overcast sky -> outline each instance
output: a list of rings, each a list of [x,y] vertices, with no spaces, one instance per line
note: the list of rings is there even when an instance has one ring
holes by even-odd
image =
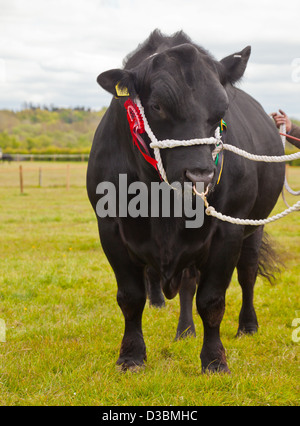
[[[111,68],[121,67],[123,58],[147,38],[151,31],[158,27],[168,35],[182,29],[197,43],[210,51],[218,60],[247,46],[252,45],[252,52],[245,75],[240,87],[256,98],[268,113],[279,108],[284,109],[289,115],[300,118],[300,0],[246,0],[50,0],[0,0],[0,109],[7,108],[20,109],[24,102],[62,106],[84,106],[98,109],[109,104],[111,97],[96,84],[96,78],[99,73]]]

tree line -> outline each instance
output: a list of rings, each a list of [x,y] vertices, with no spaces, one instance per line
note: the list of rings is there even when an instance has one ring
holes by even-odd
[[[0,147],[4,153],[43,154],[80,154],[89,153],[93,138],[94,133],[101,119],[105,112],[105,108],[100,111],[94,111],[89,108],[79,106],[74,108],[60,108],[53,105],[47,106],[34,105],[35,104],[23,104],[23,109],[19,111],[0,110]]]
[[[0,148],[4,153],[21,154],[89,154],[94,134],[97,127],[106,110],[104,107],[101,111],[94,111],[83,106],[79,106],[72,108],[63,108],[52,105],[38,105],[31,103],[23,103],[21,111],[0,110]],[[295,148],[287,144],[287,153],[294,152]],[[295,160],[291,165],[300,165],[300,160]],[[300,125],[300,121],[292,120],[296,124]]]

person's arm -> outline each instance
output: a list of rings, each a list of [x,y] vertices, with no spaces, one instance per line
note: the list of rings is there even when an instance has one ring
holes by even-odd
[[[300,139],[300,127],[297,126],[291,122],[291,121],[284,111],[280,110],[279,109],[280,114],[276,113],[271,114],[274,120],[277,127],[280,128],[280,125],[285,124],[286,126],[286,133],[290,135]],[[297,141],[288,137],[287,136],[287,141],[295,146],[300,149],[300,141]]]
[[[291,130],[292,123],[288,116],[287,116],[285,112],[279,109],[280,114],[276,113],[276,112],[271,114],[271,115],[274,120],[277,127],[278,128],[280,128],[280,125],[285,124],[286,126],[286,131],[288,134]]]
[[[291,125],[291,129],[289,133],[289,135],[297,138],[300,139],[300,127],[292,123]],[[300,149],[300,141],[298,141],[291,139],[288,136],[287,138],[288,142],[289,142],[295,146]]]

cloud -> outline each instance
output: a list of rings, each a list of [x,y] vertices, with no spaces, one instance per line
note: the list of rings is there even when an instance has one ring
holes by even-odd
[[[298,0],[286,0],[283,6],[280,1],[255,0],[244,2],[233,0],[222,1],[176,0],[65,0],[53,0],[49,2],[42,0],[0,0],[1,15],[0,20],[0,108],[19,108],[24,101],[35,101],[65,106],[83,105],[99,108],[110,103],[110,97],[96,83],[97,74],[107,69],[121,67],[123,58],[145,40],[153,29],[159,28],[168,35],[182,29],[197,43],[206,48],[218,59],[237,51],[250,44],[253,48],[247,72],[241,86],[257,97],[266,109],[280,108],[284,104],[289,113],[300,116],[299,99],[300,84],[292,81],[292,61],[299,56],[298,13]],[[283,13],[287,13],[288,19],[284,18]]]

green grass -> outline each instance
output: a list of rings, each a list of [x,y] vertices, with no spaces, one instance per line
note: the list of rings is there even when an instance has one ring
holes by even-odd
[[[178,298],[168,302],[165,309],[159,310],[146,306],[143,318],[143,327],[148,356],[147,367],[138,373],[119,373],[115,367],[123,331],[123,318],[116,301],[116,285],[114,275],[100,247],[95,217],[87,198],[83,183],[75,188],[26,188],[23,197],[17,188],[5,187],[5,175],[0,175],[0,208],[0,318],[6,321],[6,343],[0,343],[0,405],[207,405],[299,405],[299,343],[292,342],[292,320],[300,315],[299,296],[300,258],[300,214],[296,213],[266,227],[276,241],[287,265],[274,287],[259,279],[256,286],[255,303],[260,326],[257,336],[235,338],[241,301],[241,293],[235,274],[227,294],[226,311],[222,324],[222,339],[232,375],[202,375],[199,356],[203,333],[201,321],[195,310],[195,320],[197,337],[174,343],[179,307]],[[299,189],[300,168],[292,168],[289,173],[289,180],[292,187]],[[275,209],[276,213],[285,208],[281,199]]]

